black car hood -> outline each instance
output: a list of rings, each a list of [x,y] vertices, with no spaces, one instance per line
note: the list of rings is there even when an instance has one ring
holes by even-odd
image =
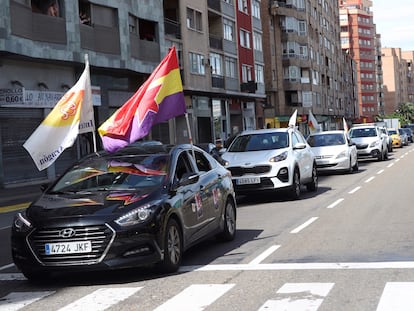
[[[107,218],[115,218],[117,215],[125,213],[134,208],[151,200],[158,195],[158,188],[151,192],[129,191],[104,191],[83,193],[63,194],[51,194],[45,193],[37,200],[31,204],[27,211],[29,218],[40,220],[55,218],[79,217],[86,216],[93,216]]]

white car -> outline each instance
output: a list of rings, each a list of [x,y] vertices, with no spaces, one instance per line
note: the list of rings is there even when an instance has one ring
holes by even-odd
[[[358,158],[362,158],[367,157],[376,158],[380,161],[388,159],[388,154],[387,137],[382,132],[378,126],[369,124],[365,125],[361,124],[359,125],[355,125],[351,128],[349,132],[349,136],[352,142],[356,144]]]
[[[308,191],[316,191],[318,186],[318,180],[316,164],[314,155],[302,134],[291,126],[290,128],[279,128],[244,131],[237,136],[222,156],[226,168],[231,171],[234,185],[237,194],[257,193],[259,191],[273,191],[282,189],[287,190],[294,199],[298,199],[301,193],[301,185],[306,185]]]
[[[328,131],[312,133],[308,136],[307,141],[315,155],[318,171],[341,171],[350,172],[357,171],[359,167],[357,157],[357,152],[355,144],[351,142],[346,132],[342,130],[336,130],[334,131]]]

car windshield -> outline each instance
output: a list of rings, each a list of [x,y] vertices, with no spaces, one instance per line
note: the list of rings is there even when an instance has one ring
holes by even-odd
[[[145,155],[143,156],[109,158],[96,158],[87,160],[78,165],[76,165],[64,174],[53,187],[50,192],[54,193],[81,192],[115,190],[133,190],[142,188],[155,187],[160,185],[167,174],[167,170],[169,155]]]
[[[346,143],[345,140],[344,135],[343,135],[339,133],[334,133],[332,134],[327,134],[313,135],[309,136],[308,140],[308,144],[312,147],[331,146],[339,145],[343,145]]]
[[[397,134],[396,130],[388,130],[388,132],[390,135],[394,135]]]
[[[375,128],[352,128],[350,132],[350,136],[351,138],[366,137],[373,137],[377,136]]]
[[[248,134],[239,136],[235,139],[229,148],[229,152],[237,152],[256,151],[278,149],[285,148],[289,146],[288,132],[274,132],[272,133]]]

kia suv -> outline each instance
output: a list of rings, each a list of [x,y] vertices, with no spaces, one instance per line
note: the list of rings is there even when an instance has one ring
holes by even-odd
[[[282,189],[287,190],[293,199],[298,199],[301,193],[301,185],[306,185],[308,191],[316,191],[318,184],[317,168],[314,155],[310,147],[300,132],[291,126],[290,128],[279,128],[244,131],[237,136],[222,156],[226,168],[231,171],[234,187],[237,194],[257,193],[259,191],[274,191]]]

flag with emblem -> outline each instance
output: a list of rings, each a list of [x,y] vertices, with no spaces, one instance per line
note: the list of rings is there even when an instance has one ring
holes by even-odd
[[[148,135],[153,125],[160,123],[181,115],[185,114],[186,110],[182,84],[176,51],[175,47],[171,47],[169,52],[149,77],[133,96],[108,119],[99,127],[98,131],[102,139],[104,149],[110,152],[114,152]]]
[[[319,132],[320,130],[320,126],[317,121],[315,117],[312,112],[313,111],[309,111],[308,120],[308,126],[311,134],[312,133]]]
[[[89,63],[87,55],[85,55],[85,69],[76,84],[69,90],[64,95],[58,102],[52,110],[26,141],[23,145],[30,155],[39,171],[43,170],[55,162],[62,152],[73,145],[79,133],[85,133],[95,130],[90,80]]]

